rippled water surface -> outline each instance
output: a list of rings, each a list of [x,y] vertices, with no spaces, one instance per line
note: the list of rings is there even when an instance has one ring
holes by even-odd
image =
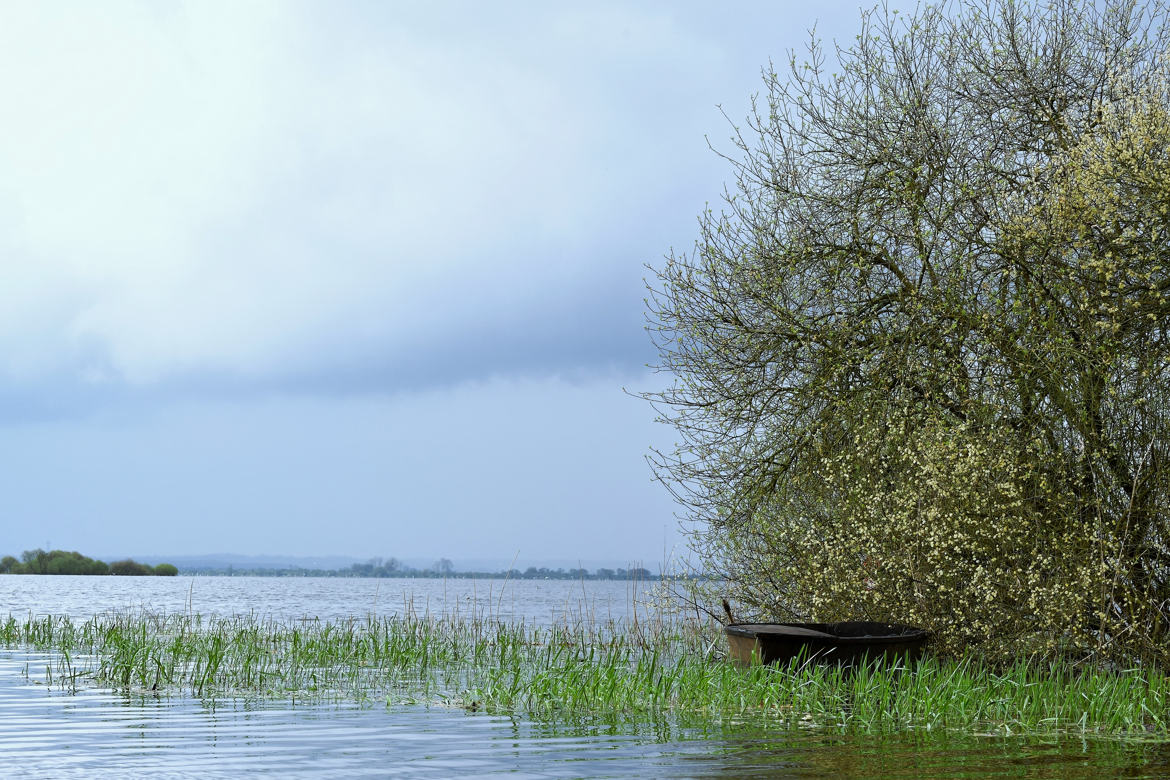
[[[544,623],[579,617],[600,621],[632,618],[644,607],[652,584],[626,581],[608,581],[400,578],[204,577],[0,576],[0,615],[67,615],[78,620],[108,611],[144,610],[169,613],[191,611],[208,616],[247,614],[290,621],[307,617],[331,621],[370,614],[393,615],[410,608],[419,613],[452,614]]]
[[[1048,742],[1001,738],[944,737],[920,734],[874,737],[816,732],[769,732],[733,726],[686,730],[599,724],[588,725],[544,724],[437,707],[366,706],[327,704],[295,705],[288,702],[202,702],[186,697],[124,696],[98,688],[68,694],[35,682],[52,660],[48,655],[0,651],[0,754],[5,777],[134,776],[236,777],[259,773],[283,777],[431,777],[508,775],[512,777],[640,777],[902,778],[957,777],[1099,778],[1104,777],[1157,778],[1170,776],[1170,746],[1078,741]]]
[[[70,693],[44,684],[54,656],[12,649],[0,651],[0,777],[239,777],[250,773],[282,777],[553,777],[988,778],[1170,778],[1170,745],[1161,743],[908,733],[883,736],[712,723],[703,727],[620,723],[541,723],[450,708],[395,705],[231,700],[203,701],[188,694],[123,694],[93,686]],[[510,582],[418,580],[301,580],[289,578],[71,578],[0,576],[0,614],[66,614],[79,618],[111,610],[195,611],[207,615],[254,614],[281,619],[338,619],[399,612],[412,603],[417,611],[472,613],[543,623],[592,610],[598,620],[646,614],[627,583],[539,581]]]

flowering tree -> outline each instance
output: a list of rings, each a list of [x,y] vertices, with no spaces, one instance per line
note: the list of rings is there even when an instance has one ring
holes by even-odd
[[[651,293],[651,330],[674,386],[649,396],[680,434],[677,449],[652,457],[660,475],[688,510],[695,549],[744,606],[762,617],[836,619],[863,617],[924,623],[953,651],[978,644],[985,652],[1089,652],[1170,662],[1170,387],[1170,300],[1170,97],[1165,87],[1166,11],[1160,4],[986,1],[923,9],[909,19],[870,12],[853,47],[837,49],[838,73],[827,72],[823,50],[814,43],[807,63],[792,59],[786,78],[769,72],[745,130],[735,130],[734,182],[722,213],[706,212],[694,252],[668,256]]]

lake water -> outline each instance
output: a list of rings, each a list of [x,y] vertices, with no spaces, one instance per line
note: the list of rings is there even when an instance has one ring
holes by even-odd
[[[917,732],[878,736],[712,724],[704,728],[597,723],[549,724],[440,707],[292,703],[288,701],[203,701],[184,694],[128,696],[92,687],[70,694],[41,684],[51,655],[0,649],[0,773],[5,777],[237,777],[246,773],[288,777],[429,777],[509,775],[514,778],[560,777],[981,778],[1169,778],[1170,744],[1070,739],[1055,740],[930,734]],[[92,578],[0,576],[0,615],[67,614],[76,619],[107,611],[135,610],[338,620],[373,613],[388,615],[408,609],[482,614],[541,623],[590,614],[599,619],[644,617],[643,591],[621,582],[516,581],[366,580],[270,578]]]
[[[231,617],[242,613],[285,621],[307,618],[334,621],[371,614],[389,616],[412,610],[419,614],[455,614],[540,624],[581,619],[603,622],[632,619],[645,613],[654,583],[630,581],[609,581],[401,578],[227,577],[190,577],[30,576],[0,576],[0,616],[65,615],[81,620],[100,613],[144,610],[157,613],[184,613],[190,611],[207,616]]]

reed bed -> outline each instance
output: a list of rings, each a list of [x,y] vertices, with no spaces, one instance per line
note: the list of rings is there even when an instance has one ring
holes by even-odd
[[[66,691],[85,685],[107,685],[129,693],[188,694],[198,697],[276,697],[293,700],[444,704],[478,711],[520,713],[540,719],[690,724],[738,722],[883,731],[911,729],[1040,734],[1070,733],[1170,738],[1170,679],[1155,670],[1134,669],[1117,671],[1023,662],[999,669],[973,661],[949,662],[927,658],[911,666],[877,665],[852,670],[795,662],[786,666],[744,668],[721,659],[721,638],[714,626],[677,618],[631,624],[578,622],[549,627],[507,623],[473,617],[437,617],[409,612],[405,615],[330,623],[312,621],[276,622],[250,617],[204,619],[197,615],[108,614],[78,624],[65,617],[9,618],[0,625],[0,645],[46,652],[52,661],[27,673]]]

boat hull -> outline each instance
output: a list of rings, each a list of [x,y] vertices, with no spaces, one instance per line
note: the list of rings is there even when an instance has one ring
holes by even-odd
[[[760,663],[770,664],[790,662],[794,657],[825,664],[853,665],[872,659],[913,661],[920,657],[929,635],[929,631],[905,625],[863,621],[833,623],[774,623],[730,624],[725,626],[731,658],[745,665]]]

